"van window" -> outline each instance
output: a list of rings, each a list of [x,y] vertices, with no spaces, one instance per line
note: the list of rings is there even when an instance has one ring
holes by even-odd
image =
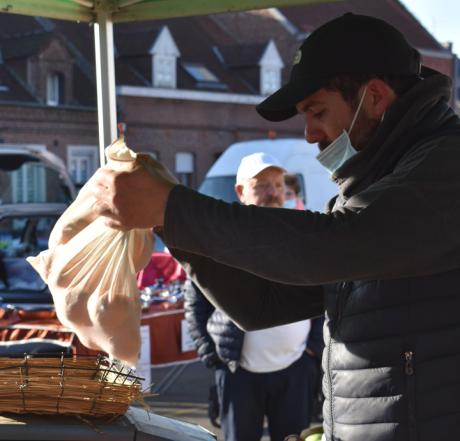
[[[208,177],[204,180],[199,188],[199,192],[217,199],[221,199],[228,203],[235,202],[239,202],[236,194],[234,188],[236,180],[236,176],[234,175],[232,176],[228,176]]]

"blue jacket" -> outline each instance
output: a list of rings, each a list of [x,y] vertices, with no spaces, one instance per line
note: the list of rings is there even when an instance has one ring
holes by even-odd
[[[244,337],[244,331],[237,327],[227,315],[213,306],[193,283],[187,281],[185,292],[185,315],[191,336],[196,346],[199,357],[207,367],[214,367],[220,363],[224,363],[232,370],[236,369],[240,360]],[[308,338],[307,347],[320,359],[324,347],[323,336],[323,329],[324,317],[312,320],[310,333]]]
[[[244,332],[233,323],[226,314],[216,309],[204,296],[194,284],[187,282],[185,292],[185,315],[191,336],[196,346],[199,357],[207,367],[214,367],[220,363],[226,364],[233,368],[239,362],[244,338]]]

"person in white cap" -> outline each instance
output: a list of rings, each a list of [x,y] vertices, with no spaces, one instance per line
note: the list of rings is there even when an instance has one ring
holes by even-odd
[[[200,357],[207,367],[214,368],[220,412],[220,421],[226,441],[259,441],[263,433],[264,415],[268,420],[271,441],[282,441],[288,434],[297,433],[309,426],[311,391],[309,381],[309,364],[314,360],[305,352],[310,326],[310,319],[262,330],[245,332],[236,326],[227,315],[212,306],[196,286],[190,284],[186,290],[185,299],[186,318]],[[284,179],[285,171],[274,156],[261,152],[252,154],[243,158],[237,172],[235,190],[242,204],[278,208],[283,207],[285,190]]]
[[[285,190],[284,175],[285,171],[279,162],[276,158],[266,153],[259,152],[247,156],[242,159],[237,172],[236,179],[235,191],[241,203],[245,205],[253,204],[259,206],[279,208],[283,207]]]

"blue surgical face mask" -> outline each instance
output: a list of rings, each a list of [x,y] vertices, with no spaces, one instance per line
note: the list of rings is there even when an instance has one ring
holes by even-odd
[[[353,146],[349,137],[359,113],[367,90],[367,85],[363,93],[356,111],[352,121],[348,132],[344,129],[342,134],[338,137],[324,150],[319,153],[316,158],[332,175],[349,159],[357,153],[357,151]]]
[[[283,203],[283,208],[291,209],[295,209],[296,207],[296,200],[294,197],[293,199],[289,199],[285,200],[284,205]]]

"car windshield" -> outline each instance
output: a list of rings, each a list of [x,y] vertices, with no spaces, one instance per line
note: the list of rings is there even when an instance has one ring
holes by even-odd
[[[2,155],[0,167],[0,204],[35,203],[41,203],[45,202],[56,203],[70,203],[71,197],[68,188],[56,170],[47,167],[41,163],[29,157],[26,159],[12,155]]]
[[[0,220],[0,291],[5,292],[13,292],[18,290],[35,291],[42,291],[46,289],[46,285],[38,274],[30,265],[26,260],[27,256],[35,255],[48,248],[48,238],[57,218],[53,216],[17,216],[13,217],[6,217]]]
[[[234,176],[228,176],[208,177],[204,180],[199,188],[199,192],[212,197],[223,200],[230,203],[233,202],[238,202],[238,199],[234,189],[236,177]]]

